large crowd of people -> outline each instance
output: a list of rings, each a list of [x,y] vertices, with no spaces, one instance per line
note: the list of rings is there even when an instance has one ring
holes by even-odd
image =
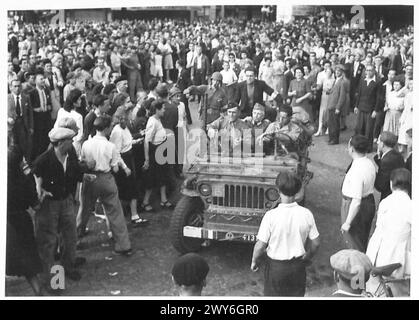
[[[79,280],[81,276],[77,269],[86,260],[76,256],[77,243],[88,233],[87,225],[91,213],[103,207],[116,253],[129,257],[132,252],[125,216],[133,226],[147,225],[148,221],[139,215],[140,211],[152,211],[150,196],[155,188],[160,190],[160,208],[173,208],[168,199],[176,178],[182,178],[182,162],[171,165],[156,162],[156,149],[167,141],[175,141],[193,125],[190,108],[193,101],[198,101],[200,119],[210,129],[259,128],[265,142],[278,131],[300,134],[309,124],[316,139],[327,133],[330,145],[339,144],[340,131],[347,130],[347,116],[352,112],[356,114],[355,135],[348,148],[353,160],[342,188],[346,210],[342,215],[342,231],[350,247],[365,252],[375,207],[371,197],[374,185],[385,197],[395,190],[403,189],[380,206],[379,214],[396,209],[395,201],[403,201],[409,206],[405,177],[391,171],[406,165],[411,171],[413,96],[413,26],[397,30],[351,30],[344,20],[321,16],[295,19],[289,23],[234,19],[189,22],[172,19],[141,21],[87,22],[73,21],[60,26],[24,23],[8,26],[8,144],[9,148],[8,215],[8,235],[18,234],[32,223],[24,211],[29,207],[35,208],[35,231],[22,239],[10,239],[10,243],[20,243],[21,249],[8,259],[15,261],[19,253],[25,256],[23,268],[10,263],[9,274],[25,275],[37,293],[41,293],[35,277],[41,270],[45,277],[41,283],[48,283],[49,271],[58,251],[69,278]],[[266,293],[304,293],[304,261],[295,262],[299,282],[293,290],[280,288],[282,280],[269,279]],[[254,269],[269,236],[266,222],[262,226]],[[304,127],[290,119],[297,108],[302,109],[306,116]],[[308,226],[305,238],[317,242],[318,233],[313,220]],[[390,226],[388,217],[379,219],[380,226],[374,241]],[[377,175],[373,163],[363,156],[373,151],[377,145]],[[23,192],[12,190],[32,189],[34,197],[20,201]],[[285,268],[271,263],[272,276]],[[268,253],[273,262],[278,256],[270,246]],[[297,255],[311,256],[302,246]],[[294,252],[288,251],[285,259],[292,259]],[[293,194],[283,191],[291,202]],[[390,151],[395,161],[387,159]],[[283,205],[292,214],[288,204]],[[312,219],[308,211],[303,214]],[[183,152],[176,142],[178,152]]]

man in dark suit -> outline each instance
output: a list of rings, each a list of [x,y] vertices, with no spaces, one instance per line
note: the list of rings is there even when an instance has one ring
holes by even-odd
[[[350,107],[353,108],[355,104],[356,100],[356,95],[358,91],[360,81],[365,68],[365,65],[361,63],[361,56],[359,53],[355,53],[354,57],[354,61],[351,67],[350,88],[350,96],[351,102]]]
[[[381,193],[381,200],[385,198],[391,194],[390,183],[390,175],[393,170],[399,168],[404,168],[405,166],[404,160],[401,154],[393,149],[397,143],[397,136],[390,132],[384,131],[380,136],[378,140],[377,150],[377,154],[374,156],[374,160],[378,166],[378,170],[375,181],[374,185],[377,190]]]
[[[22,89],[21,82],[17,79],[11,81],[10,88],[11,93],[8,96],[8,123],[10,124],[14,141],[24,156],[26,161],[29,163],[31,162],[32,138],[34,132],[33,113],[31,103],[29,96],[21,93]]]
[[[373,65],[368,65],[366,68],[366,78],[360,81],[358,92],[355,104],[354,112],[357,116],[355,131],[355,134],[365,135],[370,143],[369,153],[372,151],[373,139],[373,132],[376,116],[379,109],[379,96],[380,90],[377,89],[379,85],[374,74],[375,70]]]
[[[327,102],[328,116],[329,140],[329,145],[339,144],[340,124],[341,113],[344,109],[345,104],[346,100],[346,86],[348,86],[347,81],[348,81],[344,76],[344,66],[340,64],[335,67],[335,72],[336,80],[329,94],[328,103]]]
[[[262,61],[264,57],[264,54],[261,48],[261,45],[257,43],[255,51],[256,49],[255,56],[253,58],[253,62],[256,69],[257,74],[259,74],[259,68],[260,64]]]
[[[250,67],[245,70],[246,80],[238,84],[235,91],[235,102],[239,104],[241,113],[241,119],[252,115],[252,110],[255,103],[263,104],[263,93],[266,93],[274,98],[278,95],[272,88],[267,85],[264,81],[255,79],[255,68]],[[272,96],[274,93],[275,97]]]
[[[34,129],[33,139],[32,160],[36,159],[35,158],[46,150],[50,142],[48,134],[52,127],[51,111],[52,109],[50,92],[45,83],[44,75],[42,69],[36,75],[35,81],[36,83],[36,88],[33,92],[31,97],[31,101],[33,109],[33,113]]]
[[[176,61],[176,68],[178,71],[178,73],[176,85],[180,90],[182,92],[182,96],[181,100],[184,104],[185,106],[185,110],[188,124],[190,125],[192,124],[192,120],[190,110],[188,104],[188,100],[183,92],[183,91],[193,84],[190,78],[189,72],[186,68],[185,65],[185,61],[182,59],[180,59]]]

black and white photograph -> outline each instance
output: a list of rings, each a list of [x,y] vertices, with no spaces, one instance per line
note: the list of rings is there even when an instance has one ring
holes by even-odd
[[[99,1],[48,4],[45,0],[29,6],[6,4],[3,13],[7,44],[7,110],[3,150],[7,149],[3,205],[2,260],[5,298],[161,297],[169,300],[183,297],[322,299],[414,298],[413,281],[415,246],[411,244],[415,193],[412,187],[412,150],[414,118],[414,3],[393,1],[356,3],[331,1],[304,4],[292,1],[275,1],[236,3],[229,1],[202,2]],[[254,306],[233,312],[257,313]],[[160,314],[171,313],[169,305]]]

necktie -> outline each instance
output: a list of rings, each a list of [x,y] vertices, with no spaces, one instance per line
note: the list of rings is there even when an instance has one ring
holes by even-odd
[[[20,103],[20,96],[17,96],[16,99],[16,112],[18,116],[21,116],[22,115]]]

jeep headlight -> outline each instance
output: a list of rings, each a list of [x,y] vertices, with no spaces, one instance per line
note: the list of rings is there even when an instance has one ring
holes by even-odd
[[[199,187],[199,191],[201,195],[206,196],[212,195],[211,194],[212,190],[210,185],[208,184],[201,184]]]
[[[276,201],[279,197],[279,193],[277,189],[273,188],[269,188],[266,192],[266,198],[270,201]]]

